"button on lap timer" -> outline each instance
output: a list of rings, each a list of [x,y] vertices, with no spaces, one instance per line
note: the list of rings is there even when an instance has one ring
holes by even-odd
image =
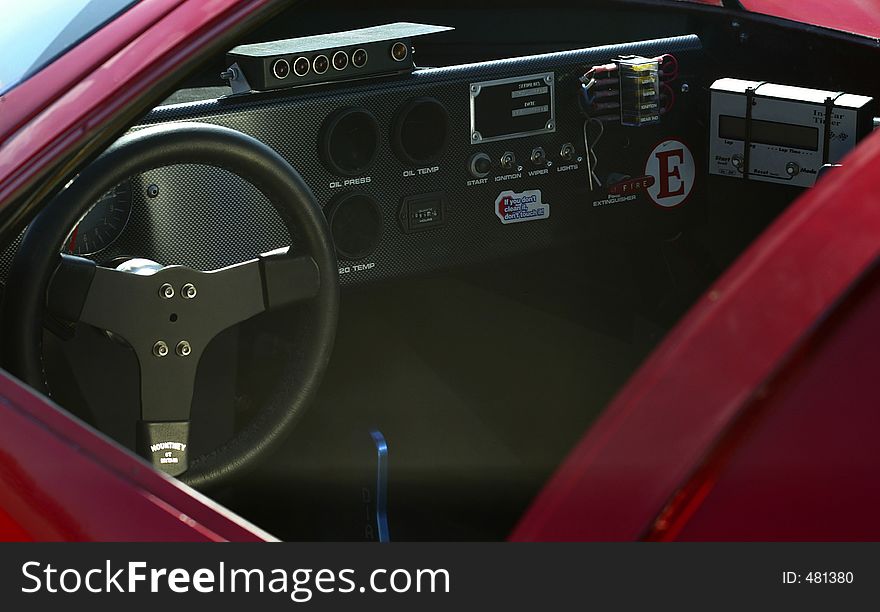
[[[740,172],[742,172],[743,160],[742,155],[737,154],[733,155],[731,160],[734,167]]]
[[[800,172],[800,168],[798,164],[794,162],[788,162],[786,166],[786,173],[790,176],[796,176]]]

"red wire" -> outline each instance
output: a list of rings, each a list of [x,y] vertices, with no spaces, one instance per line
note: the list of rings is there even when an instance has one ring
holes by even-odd
[[[679,75],[679,66],[677,58],[671,54],[665,54],[653,59],[655,59],[659,62],[660,66],[659,66],[661,78],[668,81],[675,80]]]
[[[668,113],[673,107],[675,103],[676,98],[675,93],[671,86],[664,82],[660,86],[660,90],[663,91],[664,89],[668,91],[667,99],[669,103],[662,109],[664,113]]]

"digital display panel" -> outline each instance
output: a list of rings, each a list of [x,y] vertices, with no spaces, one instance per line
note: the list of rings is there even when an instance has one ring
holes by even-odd
[[[814,151],[818,151],[819,135],[818,128],[809,127],[770,121],[751,119],[751,142],[756,143]],[[719,120],[719,138],[745,141],[746,122],[744,118],[725,115],[720,115]]]

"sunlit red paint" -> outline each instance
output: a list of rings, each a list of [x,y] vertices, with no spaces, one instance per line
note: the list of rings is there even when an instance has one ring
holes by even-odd
[[[629,540],[661,535],[655,520],[665,507],[678,516],[693,516],[710,493],[712,474],[699,469],[725,440],[758,393],[786,366],[797,348],[810,339],[822,319],[832,316],[839,302],[875,263],[880,251],[880,217],[874,168],[880,163],[880,133],[873,134],[844,160],[844,165],[798,199],[754,243],[690,311],[627,384],[546,486],[511,537],[516,540]],[[862,409],[858,401],[834,402],[839,383],[833,376],[814,376],[809,381],[815,397],[825,397],[828,422],[810,421],[824,436],[847,431],[847,416]],[[842,504],[824,518],[850,537],[879,535],[874,517],[880,508],[880,497],[862,495],[872,502],[856,512]],[[780,482],[779,496],[822,497],[834,491],[824,479]],[[701,532],[704,538],[725,533],[724,521],[742,521],[739,505],[716,506],[715,532]],[[874,474],[852,487],[870,488],[880,470],[880,455],[860,453],[859,474]],[[779,458],[767,454],[751,458],[753,470],[772,470]],[[870,401],[877,396],[874,388],[848,388],[845,395]],[[782,393],[767,410],[777,410],[787,399]],[[822,453],[821,435],[815,449],[801,452]],[[806,427],[803,422],[792,420],[792,427]],[[772,530],[762,534],[772,540]],[[859,449],[854,437],[852,451]]]

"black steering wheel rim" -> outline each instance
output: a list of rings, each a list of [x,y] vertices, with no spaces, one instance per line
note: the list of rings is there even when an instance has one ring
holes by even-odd
[[[5,367],[24,382],[48,394],[42,355],[42,335],[50,282],[60,268],[62,244],[76,223],[102,195],[127,178],[161,167],[178,164],[201,164],[227,170],[250,182],[272,203],[291,235],[296,227],[296,235],[317,266],[318,281],[314,294],[304,305],[308,324],[296,329],[297,344],[284,347],[285,355],[276,387],[250,423],[220,447],[189,462],[189,468],[179,479],[201,490],[222,483],[248,469],[284,438],[316,393],[332,352],[339,307],[338,269],[332,239],[324,216],[308,186],[284,158],[259,140],[227,127],[193,123],[174,123],[145,128],[125,135],[89,166],[33,220],[23,238],[10,271],[2,314],[3,358]]]

